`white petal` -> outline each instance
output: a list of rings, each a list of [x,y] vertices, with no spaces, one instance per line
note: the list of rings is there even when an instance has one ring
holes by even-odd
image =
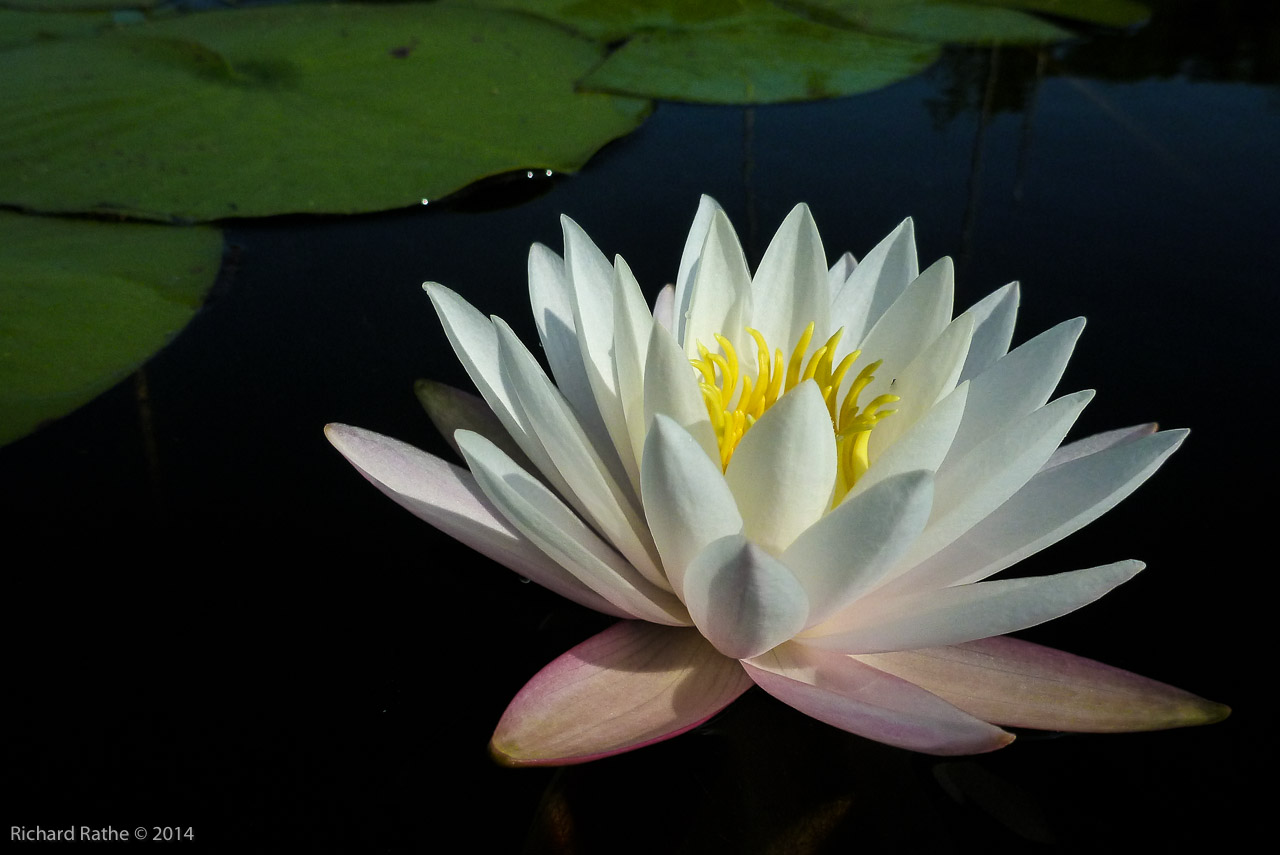
[[[877,741],[915,751],[944,755],[968,754],[997,750],[1013,741],[1014,736],[977,718],[909,682],[838,653],[814,649],[793,642],[742,664],[752,679],[768,693],[819,721]]]
[[[845,282],[857,266],[857,260],[851,252],[845,251],[828,270],[828,292],[834,303],[834,298],[844,286]]]
[[[774,555],[781,554],[802,531],[818,520],[830,505],[836,474],[836,449],[830,418],[816,383],[805,380],[785,395],[748,430],[734,451],[725,475],[744,520],[747,537]]]
[[[833,293],[831,320],[833,328],[845,327],[846,334],[842,342],[845,349],[839,356],[857,347],[871,328],[919,274],[913,221],[908,217],[882,240],[858,263],[841,288]]]
[[[720,455],[718,443],[699,386],[695,370],[669,332],[659,324],[654,324],[651,334],[644,374],[645,394],[645,422],[647,430],[657,414],[668,416],[692,435],[709,457],[719,465]]]
[[[872,328],[861,345],[862,353],[859,364],[883,359],[884,365],[862,394],[866,401],[890,391],[896,372],[904,369],[938,336],[951,320],[954,282],[954,269],[950,258],[943,258],[924,271],[909,285]],[[846,383],[851,383],[856,371],[852,370],[846,376]]]
[[[663,324],[672,332],[678,342],[686,342],[686,328],[690,310],[694,285],[713,215],[722,210],[717,202],[704,194],[699,201],[699,205],[685,243],[672,296],[673,310],[670,323]]]
[[[962,314],[949,324],[938,337],[907,366],[897,371],[891,389],[901,399],[888,407],[896,411],[893,415],[881,421],[871,433],[869,443],[869,459],[873,465],[882,452],[890,447],[920,419],[929,413],[938,402],[955,389],[968,348],[973,329],[972,317]],[[871,398],[863,398],[864,403]]]
[[[453,434],[458,430],[469,430],[483,435],[515,460],[521,467],[531,471],[537,471],[532,463],[511,437],[495,414],[482,399],[475,395],[435,381],[419,380],[415,382],[415,395],[427,413],[433,424],[457,454],[461,456]]]
[[[751,285],[752,309],[751,325],[762,333],[765,341],[789,354],[809,323],[815,323],[814,340],[821,343],[830,335],[828,316],[830,303],[825,255],[817,227],[807,206],[801,204],[794,207],[782,223],[766,250]]]
[[[1158,426],[1154,422],[1145,424],[1111,430],[1080,439],[1060,446],[1046,463],[1043,469],[1048,469],[1120,444],[1136,440],[1154,433]]]
[[[376,487],[410,512],[467,546],[552,591],[589,608],[617,617],[631,617],[631,612],[617,607],[590,589],[528,540],[500,513],[480,489],[470,472],[398,441],[354,427],[332,424],[324,430],[329,441]]]
[[[916,566],[957,539],[1000,506],[1029,480],[1050,456],[1093,395],[1093,391],[1084,391],[1060,398],[1023,418],[1002,427],[954,463],[950,457],[938,471],[935,487],[934,512],[929,524],[901,565],[901,570]],[[914,585],[914,575],[908,571],[899,579],[902,585]]]
[[[893,597],[874,594],[864,598],[818,629],[825,634],[805,639],[807,643],[849,653],[877,653],[957,644],[1025,629],[1064,615],[1096,600],[1135,575],[1145,566],[1138,561],[1123,561],[1108,565],[1048,576],[982,582]]]
[[[531,427],[519,401],[500,365],[497,333],[492,322],[450,289],[436,283],[425,283],[424,287],[431,300],[453,349],[482,397],[523,452],[535,465],[553,488],[563,493],[567,492],[567,487]]]
[[[885,478],[915,470],[937,471],[947,456],[955,433],[964,414],[969,386],[966,381],[935,405],[901,437],[875,459],[874,463],[842,501],[847,501]]]
[[[965,312],[974,317],[975,325],[973,338],[965,365],[961,375],[961,381],[971,379],[985,371],[997,360],[1007,353],[1012,338],[1020,296],[1018,282],[1013,282],[988,295]]]
[[[507,325],[498,319],[494,324],[499,334],[500,358],[532,426],[570,491],[564,495],[583,517],[587,519],[651,582],[661,587],[666,585],[636,497],[631,494],[630,487],[613,474],[597,454],[572,412],[531,355]]]
[[[541,483],[515,465],[504,453],[478,435],[460,430],[457,435],[458,443],[479,486],[510,523],[539,548],[589,588],[632,617],[666,625],[686,625],[690,623],[683,605],[671,594],[653,585],[597,535]]]
[[[683,599],[683,579],[688,563],[710,543],[723,537],[742,533],[743,523],[733,496],[719,467],[689,433],[666,415],[657,415],[654,420],[644,448],[642,479],[642,493],[646,516],[669,582],[677,595]]]
[[[654,320],[663,326],[674,334],[675,319],[674,312],[675,301],[673,285],[668,284],[660,290],[654,300],[652,311]]]
[[[1044,405],[1059,382],[1084,324],[1084,318],[1077,318],[1062,323],[1023,344],[1000,359],[988,370],[972,381],[966,414],[953,444],[953,455],[964,454],[1001,426],[1019,418]]]
[[[627,432],[627,442],[625,447],[617,449],[636,493],[640,492],[639,465],[645,439],[644,386],[644,368],[651,331],[655,321],[645,304],[638,284],[624,260],[619,256],[615,260],[614,339],[614,360],[618,393]]]
[[[697,343],[715,350],[715,334],[723,334],[738,347],[743,340],[750,340],[743,331],[751,315],[750,275],[745,257],[732,226],[724,213],[716,209],[712,217],[694,279],[682,344],[687,358],[698,357]],[[742,348],[743,352],[753,352],[754,346],[750,349]]]
[[[820,622],[872,588],[905,552],[926,524],[932,506],[932,473],[917,471],[891,477],[845,502],[803,532],[780,557],[791,568],[807,593],[810,601],[809,626]]]
[[[789,639],[804,626],[808,612],[808,601],[803,589],[786,566],[740,535],[731,535],[711,543],[690,562],[684,580],[685,601],[694,623],[707,639],[724,655],[737,659],[753,657]]]
[[[982,580],[1047,547],[1088,524],[1124,499],[1158,469],[1186,437],[1186,430],[1163,432],[1111,447],[1039,472],[1004,504],[953,543],[914,569],[911,576],[917,584],[941,587]]]
[[[614,359],[614,298],[616,273],[614,268],[580,227],[566,216],[561,216],[561,222],[565,245],[565,268],[569,279],[575,325],[583,363],[601,421],[607,433],[608,449],[603,442],[595,442],[596,450],[609,465],[618,464],[631,452],[631,442],[618,389]]]
[[[569,403],[597,446],[602,446],[607,434],[585,369],[574,316],[572,293],[563,260],[550,249],[540,244],[534,244],[530,249],[528,264],[530,300],[537,331],[557,386]]]

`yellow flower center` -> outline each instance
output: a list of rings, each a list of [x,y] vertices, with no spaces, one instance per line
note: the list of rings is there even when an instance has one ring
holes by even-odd
[[[719,445],[722,467],[726,469],[739,442],[758,418],[801,381],[815,380],[825,401],[836,438],[838,469],[835,501],[839,501],[869,467],[868,444],[871,430],[880,419],[897,411],[880,409],[900,399],[892,394],[879,395],[860,410],[859,395],[873,379],[882,361],[875,361],[863,367],[841,399],[839,392],[843,379],[862,351],[852,351],[833,367],[835,351],[844,329],[838,330],[805,361],[816,325],[810,322],[788,360],[779,348],[771,352],[760,331],[746,328],[757,345],[755,376],[743,370],[736,350],[728,339],[718,334],[714,337],[722,352],[713,353],[699,341],[697,346],[699,357],[690,361],[701,375],[700,386]]]

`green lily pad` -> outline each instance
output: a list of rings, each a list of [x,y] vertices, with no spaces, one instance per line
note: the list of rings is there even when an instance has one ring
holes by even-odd
[[[0,212],[0,387],[0,444],[11,442],[46,421],[70,412],[120,381],[179,332],[195,313],[218,273],[222,252],[221,233],[210,226],[188,228],[67,220]]]
[[[1114,27],[1127,27],[1146,21],[1151,15],[1149,7],[1132,0],[972,0],[982,5],[1007,7],[1051,15],[1071,20]]]
[[[873,90],[918,73],[934,61],[938,50],[932,46],[794,20],[770,25],[686,31],[657,31],[640,34],[626,43],[581,81],[585,88],[681,101],[744,104],[809,100],[842,96]]]
[[[449,5],[514,11],[555,22],[576,32],[604,42],[618,41],[648,30],[684,30],[757,24],[766,19],[788,19],[793,17],[766,0],[440,0]]]
[[[837,23],[878,34],[938,43],[961,44],[1019,43],[1048,43],[1070,37],[1070,33],[1040,18],[1009,8],[948,0],[788,0],[787,6],[804,10],[828,23]]]
[[[321,5],[306,4],[193,14],[120,28],[100,36],[35,44],[0,52],[0,202],[35,210],[108,212],[149,219],[204,220],[295,212],[346,213],[391,209],[443,196],[484,177],[526,167],[574,172],[605,143],[634,129],[650,110],[649,101],[576,91],[574,82],[601,59],[601,46],[525,15],[433,5]]]
[[[110,12],[64,12],[19,10],[0,7],[0,50],[43,40],[73,36],[89,36],[112,24],[113,20]]]
[[[52,12],[73,11],[101,11],[127,9],[142,9],[155,7],[161,0],[0,0],[0,7],[36,11]]]

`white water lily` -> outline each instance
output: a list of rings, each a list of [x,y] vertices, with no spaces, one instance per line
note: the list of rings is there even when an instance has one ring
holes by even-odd
[[[669,738],[708,719],[753,685],[823,722],[885,743],[942,755],[998,749],[1014,738],[1000,725],[1085,731],[1141,730],[1210,722],[1226,716],[1226,708],[1145,678],[1005,636],[1093,602],[1143,568],[1132,559],[1037,578],[988,578],[1087,524],[1132,492],[1179,446],[1187,432],[1142,425],[1060,445],[1093,392],[1051,398],[1084,322],[1068,320],[1009,352],[1018,298],[1016,283],[1003,287],[953,319],[953,269],[946,258],[920,273],[909,219],[858,262],[846,253],[830,269],[809,209],[798,205],[782,223],[753,278],[731,224],[716,202],[702,199],[675,279],[650,310],[624,261],[607,259],[575,223],[563,217],[564,257],[536,244],[529,257],[530,299],[553,381],[501,318],[487,319],[454,292],[435,283],[426,286],[450,341],[484,400],[429,383],[420,391],[431,415],[464,457],[465,469],[388,438],[339,424],[326,429],[331,442],[376,486],[420,517],[520,574],[588,607],[625,620],[554,660],[517,695],[497,726],[491,749],[511,764],[580,762]]]

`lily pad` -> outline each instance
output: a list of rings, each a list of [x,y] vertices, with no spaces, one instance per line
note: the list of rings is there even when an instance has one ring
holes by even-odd
[[[1151,15],[1149,7],[1132,0],[972,0],[983,5],[1009,7],[1089,23],[1115,27],[1127,27],[1146,21]]]
[[[683,30],[757,24],[766,19],[788,19],[793,17],[767,0],[441,0],[442,4],[514,11],[552,21],[591,38],[607,42],[619,41],[648,30]]]
[[[574,82],[601,59],[602,47],[548,23],[513,13],[428,5],[320,5],[306,4],[193,14],[120,28],[100,36],[40,43],[0,52],[0,202],[35,210],[108,212],[149,219],[204,220],[294,212],[347,213],[389,209],[440,197],[483,177],[523,168],[574,172],[605,143],[634,129],[650,111],[649,101],[576,91]]]
[[[837,23],[878,34],[938,43],[961,44],[1018,43],[1048,43],[1070,37],[1070,33],[1044,20],[1017,10],[1000,6],[942,0],[789,0],[788,6],[803,9],[829,23]]]
[[[672,100],[739,104],[784,102],[836,97],[874,90],[917,73],[937,59],[936,47],[796,20],[768,25],[685,31],[657,31],[641,34],[627,42],[581,82],[586,88]]]
[[[42,40],[72,36],[84,36],[91,35],[112,24],[113,18],[110,12],[74,12],[30,11],[0,7],[0,50]]]
[[[184,228],[57,219],[0,212],[0,359],[0,445],[24,435],[43,422],[70,412],[120,381],[179,332],[195,313],[218,273],[222,252],[221,233],[210,227]]]

